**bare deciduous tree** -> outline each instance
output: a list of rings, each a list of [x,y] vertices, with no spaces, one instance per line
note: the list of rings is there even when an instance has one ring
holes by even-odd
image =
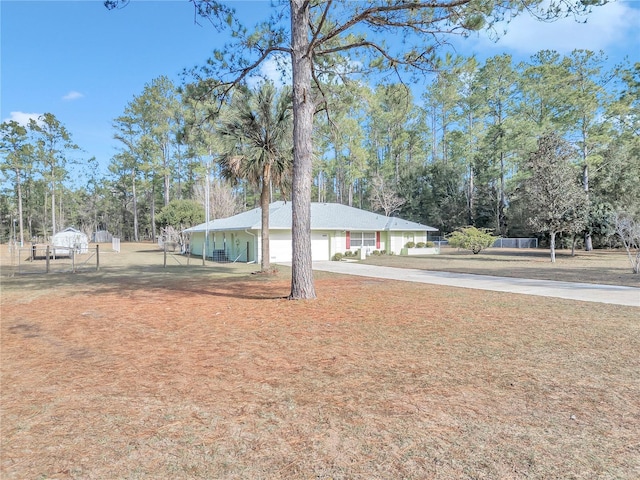
[[[615,229],[616,233],[621,239],[625,248],[634,273],[635,274],[640,274],[640,221],[634,218],[626,212],[620,212],[616,214],[615,221]]]
[[[387,217],[398,211],[400,207],[406,203],[406,200],[398,196],[394,189],[390,187],[380,175],[376,175],[372,180],[370,196],[371,205],[374,210],[382,210]]]
[[[234,193],[232,188],[227,181],[217,179],[213,181],[210,186],[209,198],[210,216],[211,219],[227,218],[236,214],[242,211],[241,205],[239,199]],[[203,181],[195,185],[193,194],[195,200],[204,205],[206,202],[206,188]]]

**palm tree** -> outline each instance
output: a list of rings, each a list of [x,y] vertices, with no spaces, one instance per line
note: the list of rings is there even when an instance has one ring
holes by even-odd
[[[234,96],[229,109],[223,117],[218,131],[222,141],[222,151],[219,160],[223,176],[234,181],[244,179],[260,189],[261,225],[261,271],[270,270],[269,236],[269,205],[271,201],[271,189],[275,186],[284,194],[287,186],[290,182],[292,162],[292,124],[291,93],[289,88],[278,93],[272,83],[266,81],[256,90],[243,89]]]

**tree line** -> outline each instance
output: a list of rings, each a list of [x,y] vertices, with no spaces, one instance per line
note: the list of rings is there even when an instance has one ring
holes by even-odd
[[[341,203],[434,226],[445,235],[467,225],[487,229],[501,236],[549,236],[590,248],[607,245],[615,229],[614,215],[623,210],[636,217],[640,212],[640,63],[608,69],[605,55],[579,49],[568,55],[543,50],[526,62],[515,63],[509,55],[498,55],[480,63],[474,57],[448,56],[436,60],[431,80],[422,91],[401,82],[372,86],[363,80],[330,81],[323,93],[326,103],[314,116],[311,195],[312,201]],[[80,166],[71,133],[50,112],[24,126],[12,121],[1,124],[3,188],[0,201],[2,239],[43,240],[65,227],[74,226],[88,233],[104,229],[126,240],[155,239],[165,221],[162,212],[172,202],[193,202],[202,212],[201,218],[222,218],[279,198],[290,199],[292,154],[291,91],[265,82],[237,89],[221,106],[215,98],[200,98],[196,84],[176,85],[165,76],[151,80],[113,122],[113,136],[119,152],[110,160],[108,175],[97,176],[92,158]],[[258,137],[274,126],[278,112],[282,114],[276,135]],[[74,173],[82,167],[89,173],[85,184],[79,184]],[[254,155],[245,155],[252,134]],[[263,161],[249,165],[238,161],[249,158]],[[275,170],[264,171],[266,157]]]

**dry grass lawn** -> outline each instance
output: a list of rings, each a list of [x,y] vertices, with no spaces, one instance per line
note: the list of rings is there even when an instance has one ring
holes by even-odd
[[[1,318],[1,479],[496,479],[640,479],[640,324],[638,308],[324,274],[316,276],[318,300],[294,302],[283,299],[289,292],[290,272],[283,266],[275,276],[251,275],[256,266],[195,265],[162,267],[162,254],[150,246],[126,245],[128,252],[105,255],[98,273],[2,277]]]
[[[570,250],[558,250],[555,264],[551,263],[549,250],[541,249],[506,249],[492,248],[475,255],[468,251],[444,247],[439,255],[411,256],[369,256],[365,262],[377,265],[429,270],[523,278],[617,285],[640,287],[640,275],[633,274],[631,264],[624,250],[596,250],[589,252],[577,250],[572,257]]]

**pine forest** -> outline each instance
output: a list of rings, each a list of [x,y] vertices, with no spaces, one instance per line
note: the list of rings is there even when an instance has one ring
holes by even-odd
[[[432,72],[417,85],[396,82],[390,77],[381,82],[327,80],[322,89],[323,101],[315,114],[312,201],[340,203],[437,227],[444,236],[464,226],[474,226],[504,237],[539,237],[544,244],[552,230],[560,242],[576,242],[586,249],[612,246],[615,215],[622,211],[636,218],[640,215],[640,63],[609,67],[604,54],[578,49],[565,57],[554,51],[540,51],[528,61],[516,64],[509,55],[494,56],[482,63],[473,58],[448,56],[437,61]],[[52,111],[25,126],[12,121],[1,124],[2,188],[0,199],[0,241],[45,241],[55,232],[72,225],[88,234],[105,230],[125,241],[155,240],[164,225],[185,228],[208,218],[223,218],[261,205],[261,200],[289,200],[292,151],[290,89],[267,82],[251,82],[238,88],[221,104],[200,95],[193,84],[176,85],[167,77],[152,78],[113,121],[113,142],[117,149],[104,175],[90,152],[86,153]],[[276,159],[265,178],[259,164],[238,163],[250,149],[258,149],[252,159],[267,155]],[[550,228],[546,217],[559,216],[559,224]],[[566,209],[558,214],[549,211],[562,203]]]

